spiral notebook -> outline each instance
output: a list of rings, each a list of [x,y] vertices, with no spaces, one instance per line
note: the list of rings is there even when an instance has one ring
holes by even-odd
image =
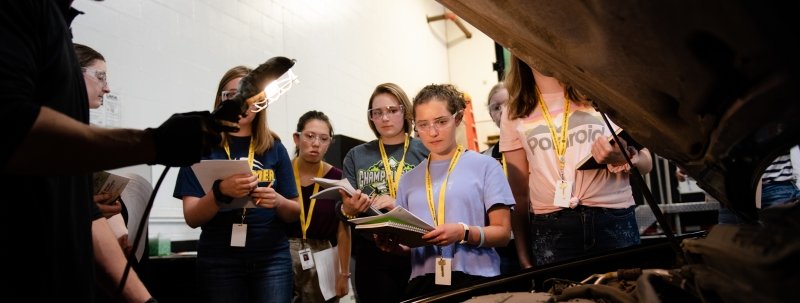
[[[399,206],[388,212],[378,215],[353,219],[348,221],[356,225],[355,229],[365,233],[376,234],[387,234],[392,236],[400,243],[409,247],[417,247],[431,245],[420,237],[425,234],[434,229],[434,227],[430,225],[407,210]]]

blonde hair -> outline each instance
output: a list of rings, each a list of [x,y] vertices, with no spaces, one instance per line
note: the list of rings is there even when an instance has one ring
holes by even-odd
[[[269,129],[266,119],[266,111],[263,110],[258,112],[251,123],[251,139],[254,144],[255,154],[262,155],[273,146],[275,140],[279,140],[278,135]],[[252,71],[251,68],[243,66],[237,66],[230,69],[224,74],[219,83],[214,103],[214,108],[218,107],[222,101],[221,98],[221,94],[226,84],[235,79],[243,77]],[[222,133],[222,140],[220,147],[229,144],[228,133]]]

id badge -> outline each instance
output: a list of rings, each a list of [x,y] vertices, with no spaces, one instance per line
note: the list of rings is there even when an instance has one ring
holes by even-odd
[[[298,251],[299,257],[301,264],[303,270],[307,270],[313,267],[314,267],[314,262],[312,254],[310,249],[309,248],[305,248]]]
[[[451,263],[452,259],[450,258],[437,257],[436,262],[435,285],[451,285]]]
[[[570,207],[570,203],[571,195],[573,189],[572,182],[564,180],[558,180],[555,185],[554,205],[560,207],[566,208]]]
[[[230,245],[233,247],[245,247],[247,230],[247,224],[233,224],[232,230],[231,241]]]

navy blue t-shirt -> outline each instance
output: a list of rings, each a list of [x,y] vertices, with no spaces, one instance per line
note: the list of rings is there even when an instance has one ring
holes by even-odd
[[[238,224],[242,222],[243,209],[222,209],[208,222],[201,226],[202,230],[198,245],[198,256],[220,256],[251,257],[279,250],[288,249],[288,241],[286,235],[286,224],[278,217],[275,209],[257,208],[250,208],[246,209],[244,222],[247,226],[247,231],[245,247],[230,247],[232,228],[234,223]],[[255,154],[252,170],[259,176],[259,182],[275,182],[273,188],[280,194],[289,200],[298,196],[295,185],[292,165],[286,149],[280,141],[276,140],[271,148],[262,155]],[[173,196],[181,200],[183,196],[204,197],[205,193],[191,168],[181,168],[178,176]],[[250,141],[250,137],[241,137],[229,136],[231,159],[247,159]],[[228,159],[226,152],[221,148],[216,148],[206,159]]]

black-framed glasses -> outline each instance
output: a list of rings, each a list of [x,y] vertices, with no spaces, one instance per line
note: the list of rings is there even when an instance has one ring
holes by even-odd
[[[108,86],[107,77],[107,72],[98,70],[92,68],[82,67],[82,72],[83,72],[93,77],[100,82],[104,86]]]
[[[319,143],[320,144],[327,144],[332,143],[333,139],[330,135],[326,134],[318,134],[311,132],[298,132],[296,133],[300,138],[300,139],[308,143],[314,143],[315,141]]]
[[[368,117],[372,120],[379,120],[385,116],[390,117],[396,116],[403,113],[404,106],[400,105],[393,106],[388,106],[381,108],[374,108],[368,110]]]
[[[427,132],[433,129],[438,130],[447,126],[449,122],[455,120],[460,111],[448,116],[444,116],[436,118],[431,121],[427,120],[423,120],[415,121],[414,125],[417,132]]]

